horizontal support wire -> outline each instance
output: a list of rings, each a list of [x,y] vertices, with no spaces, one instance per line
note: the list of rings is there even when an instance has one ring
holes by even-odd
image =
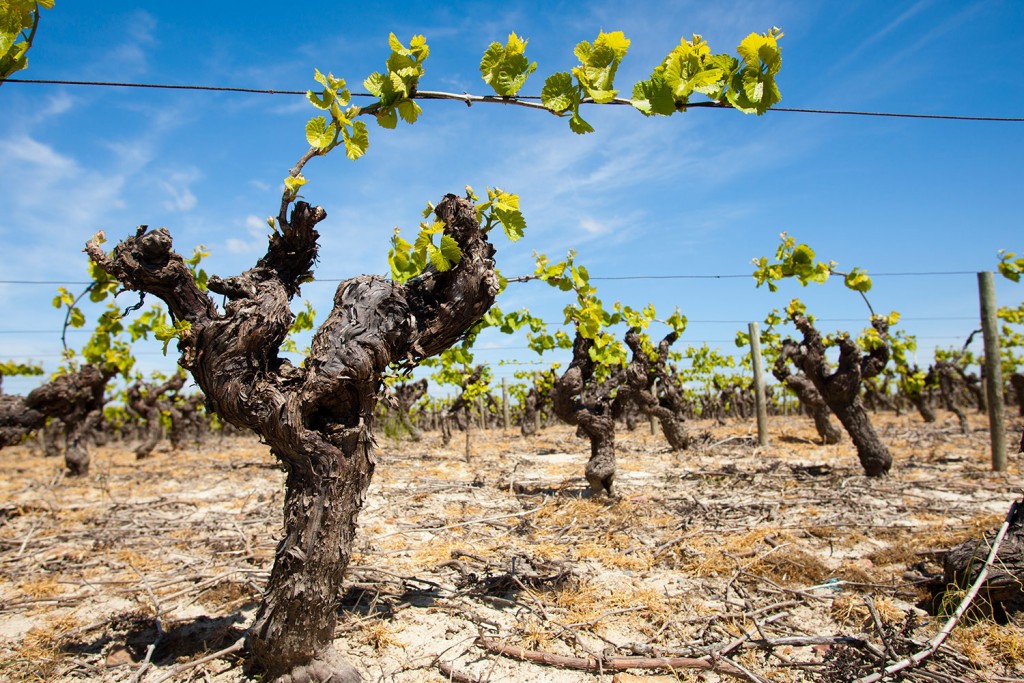
[[[23,79],[7,78],[4,83],[105,87],[216,92],[247,94],[305,96],[308,91],[182,84],[142,83],[48,79]],[[979,122],[1003,122],[1024,123],[1024,117],[1007,117],[862,111],[811,108],[772,107],[769,112],[878,117],[910,119]],[[542,98],[536,96],[505,97],[494,95],[484,96],[426,91],[417,91],[411,99],[428,99],[461,101],[468,105],[479,102],[533,106]],[[733,109],[730,105],[720,104],[716,102],[687,103],[686,108]],[[605,104],[621,106],[632,104],[629,100],[617,98]],[[375,96],[365,93],[352,93],[350,97],[371,98]],[[582,104],[594,104],[586,98]]]

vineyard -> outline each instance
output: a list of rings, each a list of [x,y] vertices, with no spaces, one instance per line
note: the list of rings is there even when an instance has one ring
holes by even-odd
[[[570,45],[571,60],[512,31],[473,56],[473,80],[487,93],[469,92],[461,65],[439,79],[454,91],[426,89],[428,57],[439,52],[420,34],[388,33],[383,60],[355,87],[332,71],[313,68],[311,90],[17,77],[40,52],[54,0],[4,2],[0,21],[0,82],[5,98],[44,120],[62,116],[82,104],[62,91],[48,100],[9,99],[10,85],[302,97],[301,145],[267,183],[261,162],[231,162],[232,188],[207,176],[196,191],[231,206],[244,174],[274,210],[266,219],[236,214],[225,223],[244,232],[193,219],[180,228],[124,225],[125,196],[150,191],[125,179],[151,165],[150,144],[191,121],[185,109],[114,105],[146,112],[144,133],[134,146],[89,135],[64,141],[114,155],[132,171],[98,182],[71,158],[36,140],[37,124],[26,123],[0,142],[24,187],[12,200],[15,257],[0,293],[52,286],[41,316],[40,298],[17,296],[17,309],[34,306],[34,319],[60,319],[59,330],[1,329],[3,334],[60,338],[60,352],[0,358],[0,676],[9,680],[360,682],[361,681],[1024,681],[1024,500],[1020,500],[1020,453],[1024,453],[1024,255],[999,238],[976,271],[915,267],[872,274],[874,262],[903,263],[896,229],[885,249],[866,246],[851,228],[758,236],[743,273],[658,275],[646,269],[694,252],[679,239],[678,220],[692,230],[692,189],[760,177],[715,210],[728,220],[785,202],[774,195],[765,152],[735,149],[693,171],[674,146],[698,137],[692,110],[761,121],[786,114],[1020,124],[1024,118],[780,108],[783,31],[738,34],[733,52],[700,34],[674,37],[667,54],[621,32],[604,30]],[[666,288],[623,287],[622,280],[743,279],[748,289],[733,297],[756,315],[720,340],[694,338],[689,313],[729,304],[704,290],[693,301]],[[876,290],[876,278],[977,276],[968,316],[950,315],[942,302],[916,299],[935,317],[886,309],[894,289]],[[394,227],[384,273],[358,257],[415,188],[430,187],[431,199],[413,232]],[[149,181],[169,213],[194,214],[193,184],[206,174],[191,162],[165,165]],[[224,108],[202,134],[209,172],[250,144],[227,132],[251,104]],[[130,21],[131,44],[111,51],[127,74],[155,41],[155,15],[139,10]],[[450,169],[485,155],[501,167],[483,189],[436,190]],[[353,168],[341,186],[347,196],[387,192],[346,217],[342,236],[329,218],[339,191],[326,158]],[[64,241],[38,242],[65,219],[86,279],[46,274],[71,262]],[[479,137],[470,121],[541,117],[547,138],[500,124]],[[563,155],[603,159],[587,176],[564,175]],[[919,337],[910,322],[956,323],[955,336]],[[854,55],[928,8],[915,8],[893,18]],[[458,153],[441,164],[408,127]],[[465,106],[444,128],[426,121],[437,106]],[[632,264],[646,274],[606,276],[608,264]],[[745,124],[718,124],[728,146]],[[927,211],[951,199],[928,187]],[[504,189],[518,178],[538,200]],[[77,35],[76,21],[57,21],[54,31]],[[82,188],[57,198],[72,177]],[[618,195],[640,209],[612,208]],[[638,69],[626,56],[639,53],[648,65]]]

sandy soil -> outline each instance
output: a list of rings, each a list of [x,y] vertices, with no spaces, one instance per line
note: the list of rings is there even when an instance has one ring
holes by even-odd
[[[472,432],[469,460],[461,434],[445,449],[435,433],[416,443],[380,438],[380,463],[365,509],[338,628],[337,643],[369,681],[822,681],[844,681],[878,669],[877,652],[898,657],[919,649],[944,621],[918,608],[945,549],[998,527],[1022,485],[1019,455],[1005,475],[990,472],[986,432],[980,416],[972,416],[973,434],[960,435],[955,418],[947,414],[929,426],[913,416],[875,418],[897,459],[891,476],[876,481],[863,477],[850,444],[818,446],[810,423],[800,418],[772,418],[771,445],[758,449],[749,424],[692,423],[698,444],[688,452],[674,453],[645,427],[619,435],[619,499],[589,499],[581,476],[589,446],[566,427],[549,428],[527,440],[514,433]],[[243,681],[239,660],[231,653],[195,663],[238,642],[249,622],[268,572],[281,522],[283,476],[263,445],[240,438],[181,452],[162,451],[139,463],[125,446],[97,448],[88,478],[67,478],[59,461],[20,447],[0,451],[0,681]],[[951,639],[913,675],[918,680],[1024,680],[1024,639],[1020,626],[976,617],[956,629]],[[634,668],[625,674],[607,670],[663,656],[677,657],[677,669]],[[692,669],[685,662],[702,658],[720,671]]]

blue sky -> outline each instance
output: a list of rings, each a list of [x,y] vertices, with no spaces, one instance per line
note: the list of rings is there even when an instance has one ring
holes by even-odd
[[[559,258],[572,247],[594,277],[746,274],[754,257],[773,254],[783,230],[814,247],[821,257],[876,273],[967,271],[968,275],[877,277],[870,298],[877,311],[900,310],[905,331],[920,337],[922,363],[935,345],[959,345],[977,325],[976,271],[994,269],[998,250],[1024,251],[1021,208],[1024,125],[769,112],[760,118],[731,111],[694,110],[668,119],[648,119],[625,107],[586,110],[597,133],[578,137],[557,117],[513,107],[426,102],[420,122],[388,132],[371,123],[369,153],[354,163],[340,155],[310,162],[303,196],[327,210],[317,277],[326,280],[387,271],[386,252],[394,226],[413,234],[425,203],[462,188],[496,186],[521,195],[528,235],[516,245],[497,239],[499,266],[508,277],[530,272],[534,250]],[[574,66],[573,46],[604,31],[622,30],[633,42],[616,82],[626,95],[685,36],[700,32],[716,52],[732,52],[746,34],[779,26],[783,31],[782,107],[1010,117],[1024,116],[1024,80],[1019,63],[1024,4],[1013,0],[985,2],[604,2],[294,3],[146,3],[60,0],[43,17],[24,78],[190,84],[296,90],[314,87],[313,68],[344,77],[355,92],[369,73],[383,69],[389,31],[403,40],[422,33],[432,48],[420,89],[488,94],[477,67],[487,45],[514,32],[530,40],[527,54],[539,67],[522,92],[537,95],[546,75]],[[101,228],[113,243],[141,224],[168,226],[182,254],[203,243],[211,251],[205,269],[226,277],[251,266],[263,251],[267,215],[277,214],[283,177],[306,148],[303,125],[316,112],[302,97],[62,86],[8,83],[0,89],[0,243],[4,251],[1,280],[81,281],[85,276],[84,242]],[[816,289],[787,284],[776,295],[755,287],[753,278],[594,280],[605,303],[652,304],[666,317],[677,305],[692,321],[680,345],[708,342],[732,351],[735,332],[799,295],[828,328],[860,329],[867,314],[862,302],[837,281]],[[0,360],[36,360],[52,371],[59,362],[61,313],[49,305],[57,285],[0,284]],[[530,282],[510,287],[499,303],[504,310],[526,306],[549,321],[560,321],[565,295]],[[479,360],[533,360],[520,338],[482,337]],[[336,283],[318,281],[302,291],[324,318]],[[173,367],[154,342],[137,349],[142,372]],[[1000,303],[1018,303],[1024,290],[999,278]],[[3,390],[20,394],[36,384],[36,379],[7,378]],[[70,335],[72,346],[86,341],[81,332]]]

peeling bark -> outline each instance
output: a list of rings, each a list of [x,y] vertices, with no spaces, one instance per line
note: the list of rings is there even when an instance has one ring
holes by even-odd
[[[393,363],[410,365],[452,346],[489,309],[498,290],[492,248],[476,220],[472,203],[448,194],[439,204],[435,212],[462,251],[461,262],[445,273],[431,269],[402,285],[376,276],[356,276],[338,285],[332,310],[313,338],[306,367],[294,367],[278,353],[294,318],[287,304],[309,278],[317,252],[317,224],[327,216],[323,209],[297,201],[289,220],[280,219],[265,256],[251,269],[233,278],[210,278],[209,291],[229,298],[223,313],[196,284],[165,229],[145,230],[121,242],[108,257],[94,239],[86,248],[92,259],[129,288],[154,294],[166,302],[174,318],[191,324],[179,340],[180,364],[190,371],[207,398],[207,406],[225,422],[258,433],[287,471],[284,530],[267,587],[247,641],[251,668],[264,674],[266,680],[289,681],[310,680],[342,682],[358,680],[358,675],[332,649],[340,585],[351,554],[357,518],[374,470],[372,424],[385,370]]]
[[[891,468],[893,457],[874,429],[860,398],[861,382],[880,373],[888,360],[889,351],[886,344],[865,355],[854,341],[846,334],[839,335],[838,342],[840,354],[837,368],[832,371],[826,358],[824,341],[811,322],[803,315],[793,315],[792,320],[803,336],[803,344],[796,344],[789,339],[793,362],[813,384],[829,408],[835,414],[855,445],[860,462],[867,476],[884,476]],[[875,317],[871,323],[884,341],[888,332],[888,325],[885,320]]]
[[[596,496],[605,493],[609,496],[614,496],[615,460],[615,424],[611,414],[610,389],[591,391],[589,397],[586,391],[594,376],[594,363],[589,354],[592,341],[583,337],[577,332],[573,346],[573,358],[566,370],[556,381],[552,394],[553,409],[556,415],[568,424],[577,426],[578,430],[591,441],[591,454],[585,469],[585,476],[589,484],[592,495]]]

